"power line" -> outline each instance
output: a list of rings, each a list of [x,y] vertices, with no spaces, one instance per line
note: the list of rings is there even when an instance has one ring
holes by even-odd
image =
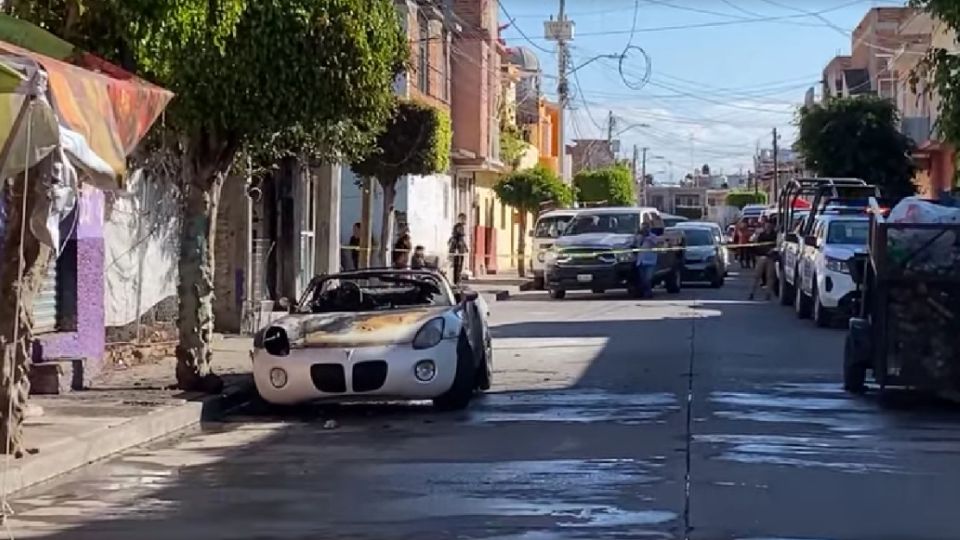
[[[510,22],[511,26],[516,29],[519,34],[533,47],[541,51],[552,55],[555,52],[544,47],[533,42],[531,38],[517,25],[515,20],[506,9],[501,1],[496,0],[500,9]]]

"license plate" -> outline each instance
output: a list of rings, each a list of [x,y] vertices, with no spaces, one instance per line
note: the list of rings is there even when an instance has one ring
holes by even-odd
[[[578,274],[577,277],[578,282],[585,283],[591,282],[593,278],[593,276],[589,274]]]

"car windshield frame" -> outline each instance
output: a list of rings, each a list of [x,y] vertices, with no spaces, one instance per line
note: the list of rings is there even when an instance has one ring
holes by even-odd
[[[827,226],[825,242],[828,245],[851,245],[866,246],[869,241],[869,221],[858,219],[847,219],[843,220],[831,220]],[[848,241],[842,242],[833,240],[833,231],[840,225],[846,226],[857,225],[856,229],[862,229],[863,233],[863,241]]]
[[[383,279],[384,284],[393,280],[395,287],[380,286],[366,287],[368,289],[380,289],[383,293],[390,289],[400,289],[405,285],[412,289],[419,283],[425,281],[430,282],[436,287],[437,292],[431,302],[426,303],[374,308],[370,310],[360,310],[356,312],[414,308],[421,307],[452,307],[456,305],[456,298],[450,285],[443,276],[434,272],[419,270],[369,269],[360,271],[340,273],[315,277],[304,291],[299,301],[295,307],[295,311],[302,313],[316,313],[313,307],[321,295],[331,290],[327,288],[329,284],[337,283],[337,287],[344,281],[356,281]],[[364,285],[357,284],[364,290]]]
[[[625,211],[620,213],[593,213],[587,212],[579,214],[569,221],[561,236],[573,236],[583,234],[599,233],[614,234],[635,234],[639,231],[639,227],[641,222],[641,215],[637,212],[629,212]],[[593,221],[595,218],[600,225],[596,230],[574,230],[578,223],[586,223],[587,218]],[[610,224],[612,219],[616,219],[618,223],[616,229],[605,227],[601,224]]]
[[[687,227],[679,227],[677,228],[683,232],[685,245],[688,247],[695,247],[716,246],[716,235],[714,231],[707,227],[697,227],[689,226]],[[695,233],[705,235],[706,243],[699,242],[695,243],[691,243],[690,238],[690,233]]]
[[[567,226],[577,215],[554,215],[540,217],[535,224],[533,238],[538,239],[552,239],[560,237]],[[546,226],[552,226],[556,223],[554,235],[545,234],[541,234],[541,227],[546,224],[549,224]]]

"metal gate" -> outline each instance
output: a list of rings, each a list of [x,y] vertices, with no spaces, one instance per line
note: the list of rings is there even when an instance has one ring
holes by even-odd
[[[34,325],[33,330],[34,334],[46,333],[55,331],[57,326],[58,305],[57,282],[57,262],[54,258],[48,265],[47,272],[38,294],[34,299],[33,308]]]

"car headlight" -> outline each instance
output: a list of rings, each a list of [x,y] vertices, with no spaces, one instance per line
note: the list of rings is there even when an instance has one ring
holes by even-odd
[[[436,318],[429,321],[419,330],[414,339],[412,344],[414,349],[426,349],[431,348],[439,344],[442,339],[445,326],[445,322],[443,318]]]
[[[826,257],[826,269],[832,271],[842,273],[849,273],[849,269],[847,264],[845,260],[830,257]]]
[[[422,382],[429,382],[436,376],[436,364],[431,360],[421,360],[415,364],[414,373],[416,379]]]
[[[278,367],[273,367],[269,372],[269,377],[271,385],[278,389],[283,387],[287,384],[288,380],[287,372],[283,369]]]
[[[616,261],[621,263],[626,262],[631,262],[635,261],[637,254],[632,250],[627,250],[616,253]]]

